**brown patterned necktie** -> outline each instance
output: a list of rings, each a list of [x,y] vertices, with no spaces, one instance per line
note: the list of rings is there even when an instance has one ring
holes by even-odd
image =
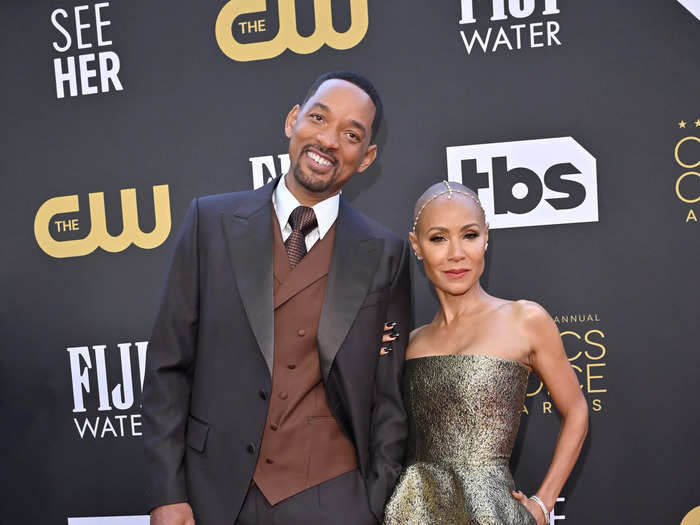
[[[305,241],[305,236],[317,226],[317,221],[313,208],[303,206],[299,206],[291,212],[289,219],[289,223],[292,228],[292,232],[285,242],[288,257],[291,268],[295,268],[296,266],[307,253]]]

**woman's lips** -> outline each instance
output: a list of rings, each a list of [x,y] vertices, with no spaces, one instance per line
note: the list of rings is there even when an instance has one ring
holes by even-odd
[[[469,271],[468,269],[460,269],[458,270],[451,270],[443,272],[447,275],[448,278],[454,279],[458,279],[466,275]]]

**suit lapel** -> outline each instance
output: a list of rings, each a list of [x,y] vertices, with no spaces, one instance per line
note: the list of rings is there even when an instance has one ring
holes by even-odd
[[[319,354],[323,379],[326,381],[335,358],[346,336],[369,289],[378,264],[381,252],[381,240],[373,237],[369,229],[360,215],[356,212],[341,198],[336,234],[318,332]]]
[[[227,241],[228,250],[238,290],[252,330],[268,367],[271,377],[273,369],[274,341],[273,280],[273,235],[272,224],[273,212],[271,197],[276,181],[252,192],[241,209],[222,215],[222,224]]]

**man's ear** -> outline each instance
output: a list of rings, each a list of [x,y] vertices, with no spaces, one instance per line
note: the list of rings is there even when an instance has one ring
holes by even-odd
[[[359,166],[357,170],[358,173],[365,171],[374,161],[377,155],[377,145],[375,144],[370,145],[365,153],[364,157]]]
[[[285,134],[287,138],[291,138],[292,130],[295,124],[300,110],[300,107],[297,103],[290,111],[287,116],[285,120]]]

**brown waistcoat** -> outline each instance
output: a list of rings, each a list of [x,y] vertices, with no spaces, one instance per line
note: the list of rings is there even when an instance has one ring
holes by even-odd
[[[311,250],[292,271],[275,216],[273,220],[274,238],[274,355],[272,388],[267,418],[253,479],[270,504],[274,504],[302,491],[356,468],[357,462],[354,446],[341,430],[328,406],[322,379],[316,339],[335,235],[335,223],[322,240],[317,241]]]

